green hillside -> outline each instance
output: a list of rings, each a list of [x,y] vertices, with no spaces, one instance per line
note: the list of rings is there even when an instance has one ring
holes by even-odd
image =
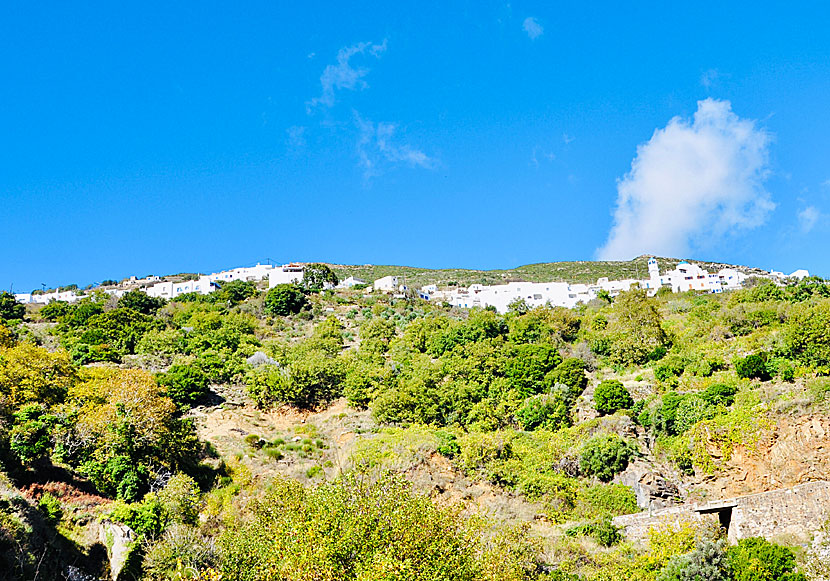
[[[371,282],[388,275],[396,275],[405,277],[407,285],[415,288],[430,284],[441,286],[468,286],[475,283],[488,285],[501,284],[512,281],[547,282],[595,283],[598,278],[605,277],[614,280],[633,278],[641,279],[648,277],[647,262],[649,257],[644,255],[629,261],[570,261],[530,264],[502,270],[446,269],[428,269],[409,266],[383,265],[330,265],[341,279],[352,276]],[[715,271],[727,267],[737,268],[749,274],[762,274],[762,269],[693,260],[688,261],[710,271]],[[661,272],[674,268],[682,259],[657,257]]]

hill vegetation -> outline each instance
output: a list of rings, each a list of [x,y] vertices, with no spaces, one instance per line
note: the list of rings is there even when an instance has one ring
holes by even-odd
[[[383,265],[330,265],[341,279],[352,276],[371,282],[386,276],[394,275],[403,277],[411,288],[417,288],[430,284],[467,287],[472,284],[495,285],[513,281],[548,282],[595,283],[598,278],[606,277],[611,280],[638,279],[648,278],[648,256],[641,256],[629,261],[571,261],[531,264],[504,270],[440,269],[429,269],[405,266]],[[763,274],[760,269],[750,268],[718,263],[691,260],[688,261],[714,273],[723,268],[732,267],[748,274]],[[673,269],[681,259],[657,257],[657,261],[661,271]]]
[[[830,285],[816,278],[784,287],[768,282],[724,295],[664,294],[652,299],[637,289],[572,310],[517,305],[504,316],[489,310],[466,311],[356,290],[326,291],[285,285],[267,291],[245,282],[227,284],[211,295],[186,295],[169,302],[128,294],[118,300],[97,292],[77,303],[5,308],[0,328],[0,514],[1,578],[95,578],[106,575],[152,579],[426,579],[546,580],[803,579],[823,566],[813,551],[753,538],[728,547],[722,529],[683,523],[654,530],[645,546],[628,542],[610,519],[643,510],[624,476],[634,466],[646,466],[675,487],[675,498],[698,498],[751,483],[753,478],[732,479],[734,459],[761,450],[771,432],[797,417],[825,418],[830,390]],[[419,284],[452,276],[457,281],[482,282],[473,271],[412,271]],[[536,265],[485,276],[548,277],[554,265]],[[555,263],[591,278],[616,264]],[[380,267],[335,267],[337,275],[382,276]],[[112,527],[131,531],[119,562]]]

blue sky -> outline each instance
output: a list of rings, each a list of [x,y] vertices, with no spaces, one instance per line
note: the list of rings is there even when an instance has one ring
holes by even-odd
[[[346,263],[394,263],[430,267],[504,268],[532,262],[633,256],[645,252],[830,274],[830,155],[830,9],[824,3],[696,2],[679,7],[664,2],[472,3],[155,3],[51,3],[5,3],[0,9],[0,247],[0,288],[18,290],[136,275],[212,270],[264,260],[315,260]]]

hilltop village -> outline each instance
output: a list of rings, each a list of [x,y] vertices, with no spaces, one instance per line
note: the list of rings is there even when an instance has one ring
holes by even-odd
[[[648,260],[648,278],[636,279],[610,280],[606,277],[599,278],[595,284],[579,284],[564,282],[511,282],[501,285],[473,284],[466,288],[440,288],[436,285],[427,285],[418,289],[409,289],[404,276],[390,275],[370,282],[351,276],[339,282],[338,288],[356,288],[370,291],[396,294],[402,297],[411,292],[424,301],[443,302],[458,308],[494,308],[500,313],[505,313],[513,301],[523,301],[529,307],[548,305],[572,308],[581,303],[585,304],[603,294],[614,297],[621,292],[635,288],[645,289],[650,297],[662,289],[677,293],[691,291],[709,293],[718,293],[741,288],[749,276],[738,268],[723,268],[713,274],[694,264],[682,260],[675,268],[660,274],[657,259],[652,258]],[[281,284],[302,283],[305,264],[291,263],[280,266],[258,263],[251,267],[240,267],[204,275],[190,275],[186,277],[168,277],[150,276],[143,278],[131,277],[117,284],[101,285],[95,288],[117,298],[133,290],[139,290],[154,298],[171,299],[190,293],[207,295],[221,288],[222,284],[234,281],[256,282],[267,280],[269,289]],[[71,289],[14,294],[16,299],[20,303],[46,304],[52,301],[74,302],[86,296],[86,292]],[[788,280],[800,280],[810,276],[808,270],[799,269],[788,275],[774,270],[753,276],[782,284]],[[174,281],[166,278],[180,278]]]

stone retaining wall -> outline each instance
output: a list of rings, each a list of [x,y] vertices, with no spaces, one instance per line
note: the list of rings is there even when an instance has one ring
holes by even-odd
[[[656,526],[675,525],[682,523],[729,522],[728,535],[730,542],[734,543],[743,538],[761,536],[771,540],[787,538],[790,544],[808,544],[814,532],[830,520],[830,482],[818,481],[802,484],[794,487],[718,501],[693,505],[682,505],[654,511],[616,517],[613,523],[624,529],[625,536],[633,541],[647,541],[649,529]]]

